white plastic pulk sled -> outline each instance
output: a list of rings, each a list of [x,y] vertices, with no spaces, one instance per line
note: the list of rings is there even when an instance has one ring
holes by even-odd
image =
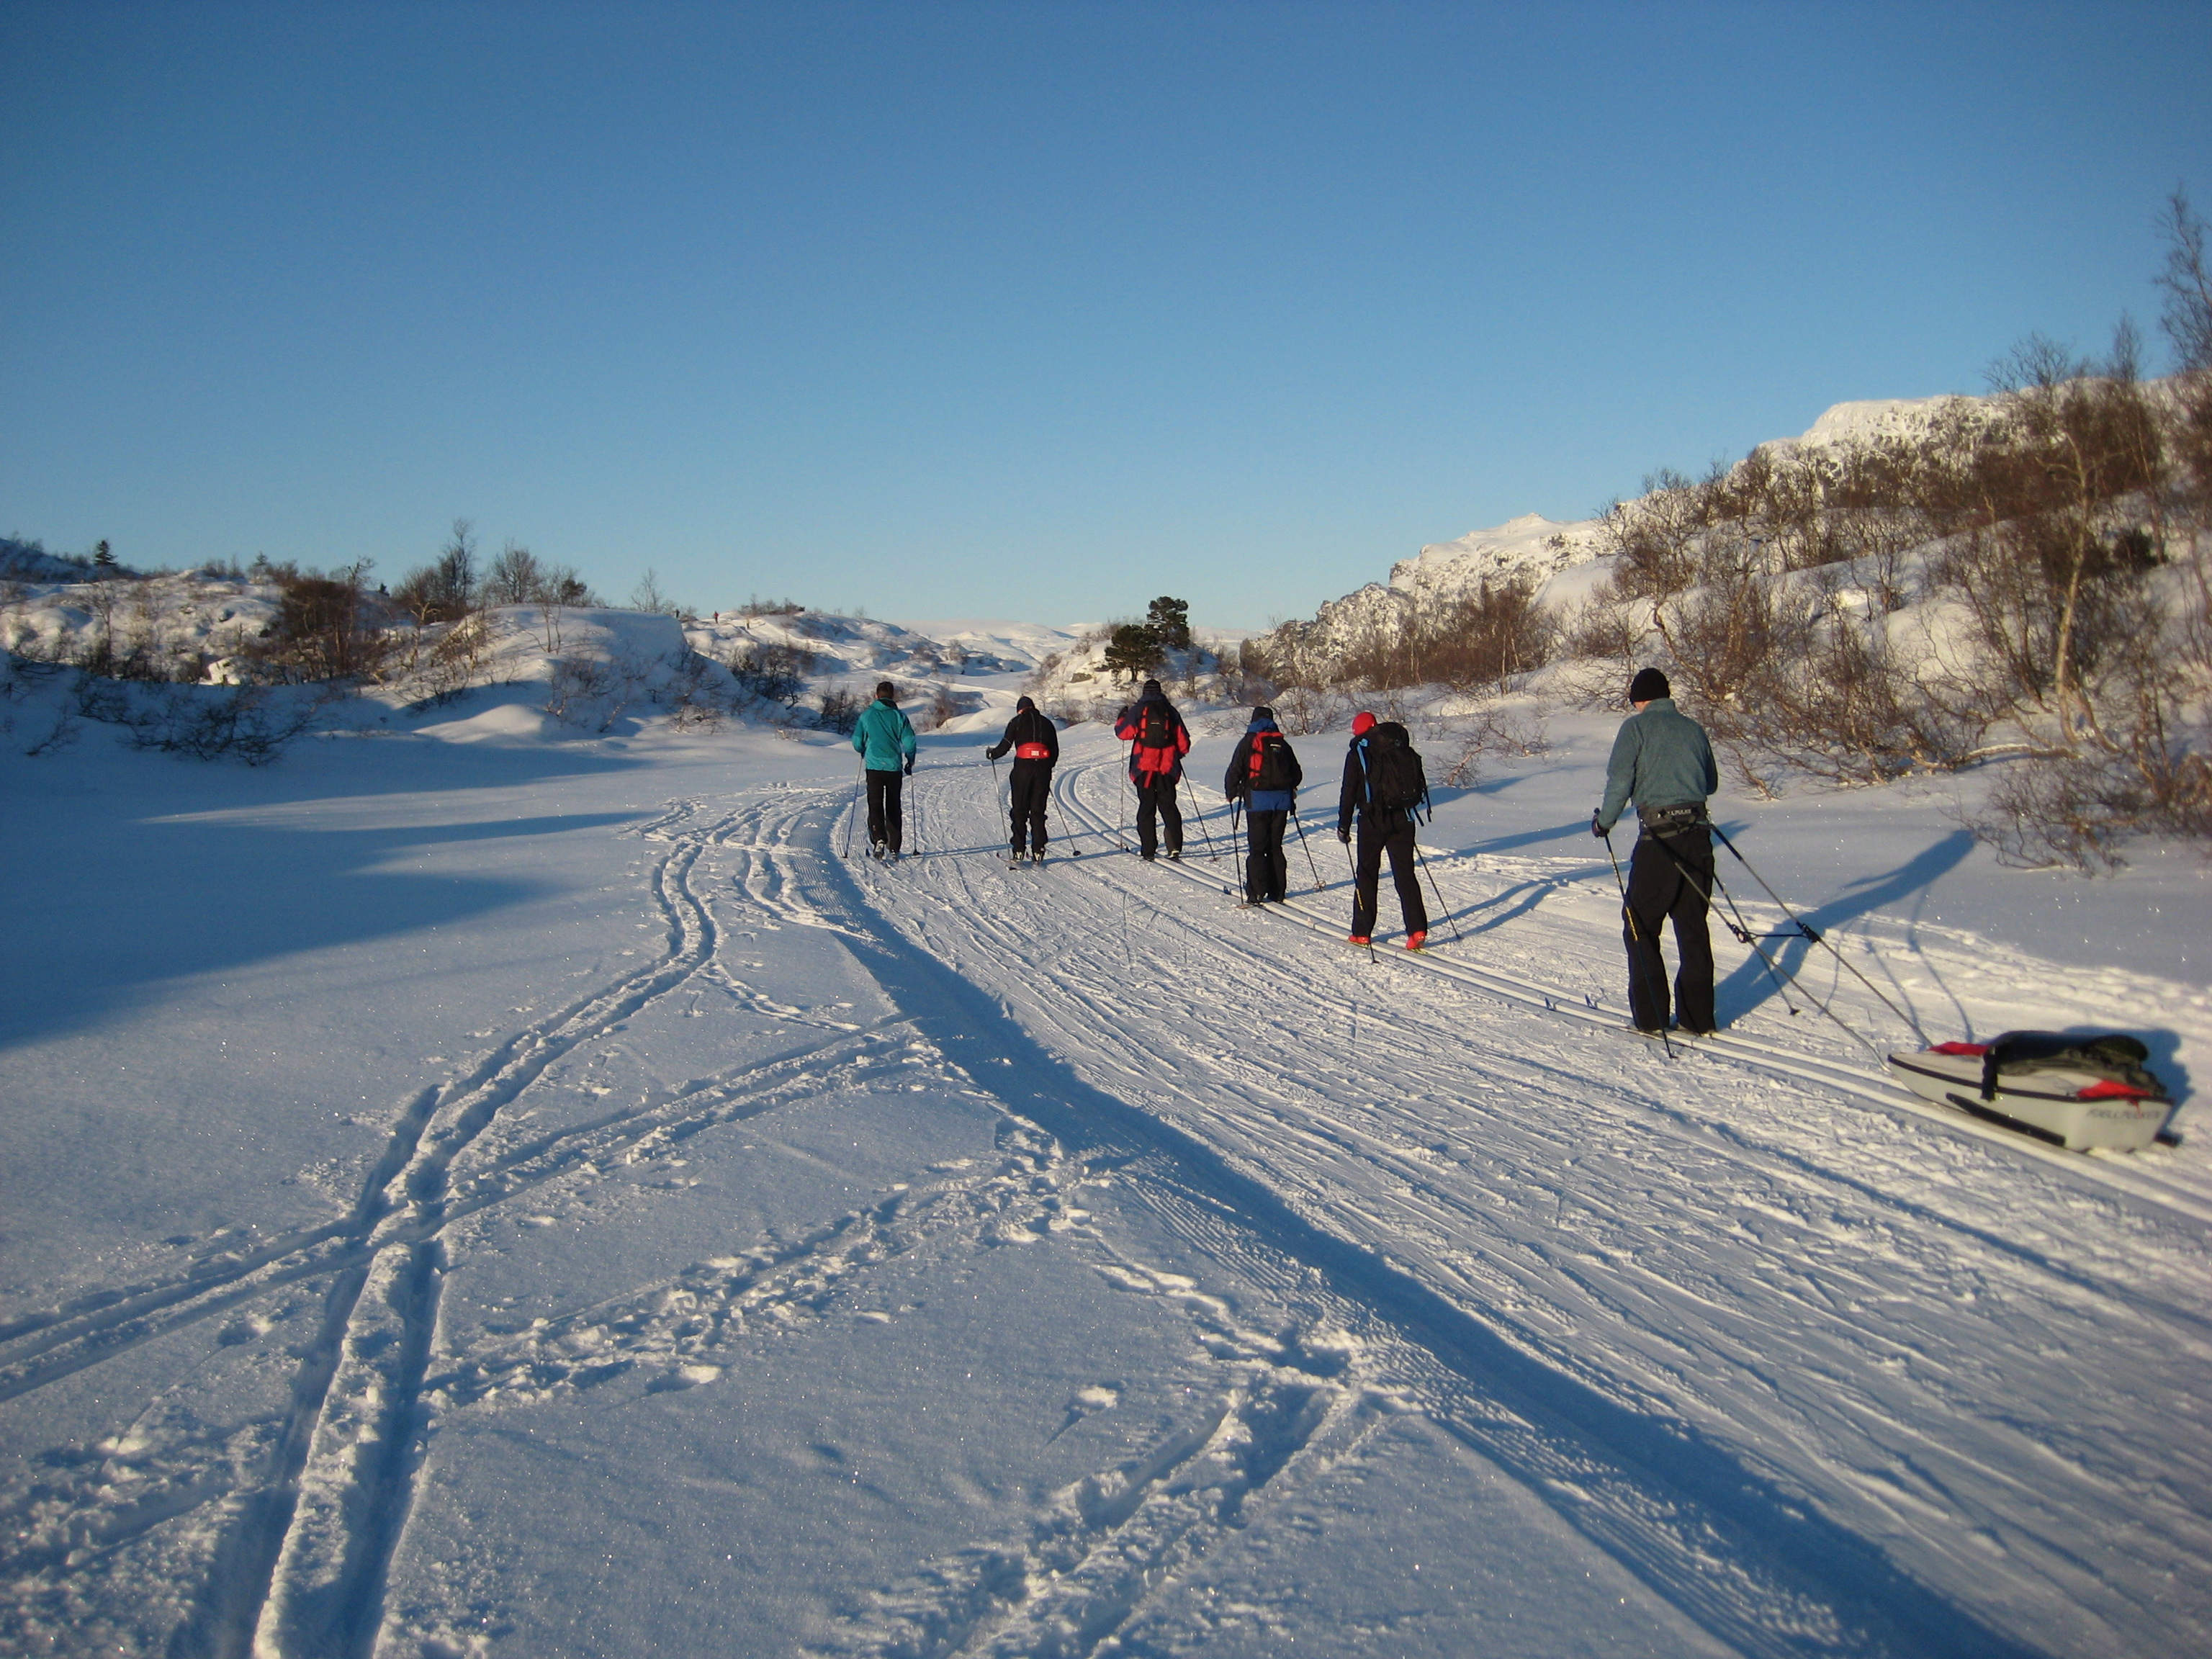
[[[2149,1052],[2139,1040],[2123,1035],[2089,1036],[2018,1030],[2003,1034],[1986,1043],[1947,1042],[1924,1050],[1890,1054],[1887,1062],[1908,1089],[1930,1101],[2018,1129],[2070,1150],[2140,1151],[2160,1139],[2174,1104],[2162,1084],[2145,1066]]]

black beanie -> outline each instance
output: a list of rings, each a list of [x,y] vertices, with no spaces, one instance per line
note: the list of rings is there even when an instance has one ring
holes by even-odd
[[[1164,694],[1162,686],[1157,679],[1146,679],[1144,684],[1142,690],[1144,695]]]
[[[1670,684],[1665,674],[1660,669],[1647,666],[1638,671],[1631,681],[1628,690],[1628,699],[1632,703],[1647,702],[1671,696]]]
[[[1263,718],[1272,722],[1276,720],[1275,713],[1271,706],[1263,704],[1255,706],[1252,715],[1255,720]]]
[[[1018,699],[1017,708],[1018,712],[1035,709],[1035,704],[1032,698],[1025,695]]]
[[[888,703],[895,703],[896,700],[896,689],[892,682],[886,680],[878,683],[876,691],[877,699]]]

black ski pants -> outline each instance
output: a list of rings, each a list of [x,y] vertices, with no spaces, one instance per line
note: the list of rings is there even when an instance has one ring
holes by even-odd
[[[1165,822],[1165,850],[1171,854],[1180,854],[1182,847],[1182,817],[1176,798],[1178,784],[1172,774],[1161,782],[1159,774],[1146,774],[1146,778],[1156,781],[1139,785],[1136,789],[1137,800],[1136,823],[1140,851],[1145,859],[1153,858],[1159,849],[1158,821]]]
[[[1246,896],[1249,902],[1284,902],[1287,896],[1287,862],[1283,841],[1290,814],[1287,811],[1248,811],[1246,814],[1247,824]]]
[[[1352,933],[1355,937],[1371,938],[1377,919],[1380,866],[1386,850],[1407,934],[1427,932],[1428,920],[1419,880],[1413,822],[1402,813],[1393,813],[1381,822],[1364,812],[1358,820],[1354,895]]]
[[[867,826],[871,846],[885,846],[892,852],[901,851],[902,846],[903,818],[902,804],[902,773],[897,769],[884,771],[870,769],[866,771]]]
[[[1660,939],[1662,923],[1672,919],[1680,963],[1674,984],[1674,1012],[1683,1030],[1706,1032],[1715,1028],[1714,963],[1706,920],[1714,878],[1714,856],[1710,830],[1701,823],[1666,836],[1641,833],[1632,854],[1624,930],[1630,964],[1630,1000],[1632,1022],[1640,1030],[1659,1030],[1668,1025],[1669,997]]]
[[[1012,851],[1018,856],[1026,850],[1042,855],[1047,846],[1046,814],[1052,780],[1052,764],[1048,762],[1017,761],[1012,765],[1010,787],[1010,833]]]

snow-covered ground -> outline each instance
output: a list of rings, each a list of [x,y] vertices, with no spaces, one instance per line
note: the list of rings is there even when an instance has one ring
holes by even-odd
[[[848,859],[853,757],[836,739],[631,719],[594,738],[496,690],[378,730],[310,738],[261,770],[131,753],[97,729],[61,755],[0,757],[9,900],[0,1077],[0,1648],[126,1654],[2172,1654],[2212,1650],[2212,1436],[2203,1383],[2212,1350],[2212,1161],[2189,1093],[2212,1069],[2212,882],[2194,854],[2146,853],[2107,882],[2002,870],[1952,822],[1940,785],[1719,805],[1759,870],[1937,1037],[2039,1024],[2136,1030],[2184,1097],[2180,1146],[2130,1158],[2068,1155],[1912,1107],[1844,1030],[1784,1006],[1723,935],[1722,1040],[1664,1053],[1621,1032],[1618,901],[1588,822],[1611,721],[1555,716],[1553,751],[1445,796],[1424,844],[1449,919],[1419,958],[1352,951],[1329,798],[1342,735],[1299,739],[1315,790],[1286,910],[1238,910],[1218,811],[1181,867],[1127,855],[1115,744],[1097,726],[1066,733],[1048,866],[1012,871],[977,730],[927,735],[902,865]],[[1820,954],[1806,979],[1879,1046],[1911,1034]],[[1211,804],[1231,738],[1204,738],[1191,772]],[[1778,914],[1723,860],[1754,923]],[[1021,678],[975,679],[996,712]]]

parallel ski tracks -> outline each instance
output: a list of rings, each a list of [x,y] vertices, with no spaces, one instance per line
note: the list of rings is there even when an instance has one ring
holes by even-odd
[[[1819,1086],[1891,1113],[1929,1121],[1954,1135],[1998,1147],[2054,1169],[2069,1180],[2160,1208],[2188,1221],[2212,1226],[2212,1206],[2147,1167],[2133,1167],[2104,1157],[2063,1151],[1920,1100],[1880,1073],[1730,1031],[1676,1045],[1678,1052],[1727,1060],[1754,1070]],[[1384,959],[1406,970],[1450,979],[1509,1002],[1592,1028],[1625,1042],[1649,1042],[1628,1030],[1623,1012],[1508,971],[1457,960],[1449,945],[1416,954],[1396,952]],[[1107,768],[1090,766],[1055,780],[1055,795],[1064,811],[1103,836],[1114,834],[1103,816],[1080,798],[1073,781]],[[1341,927],[1300,903],[1271,908],[1285,921],[1341,947]],[[1156,866],[1217,894],[1224,884],[1214,876],[1186,865],[1164,864]]]
[[[883,1027],[817,1021],[817,1035],[732,1079],[706,1079],[647,1107],[606,1115],[518,1145],[456,1180],[454,1168],[502,1112],[557,1060],[694,981],[714,962],[717,927],[691,881],[699,858],[726,842],[742,811],[696,829],[696,803],[684,803],[629,834],[672,843],[655,862],[647,884],[665,924],[666,945],[655,959],[509,1037],[465,1073],[410,1101],[348,1215],[327,1224],[248,1243],[171,1275],[95,1292],[0,1330],[0,1401],[21,1396],[295,1282],[328,1279],[319,1334],[303,1350],[270,1455],[252,1487],[230,1490],[234,1514],[192,1619],[172,1645],[178,1655],[365,1655],[374,1643],[384,1569],[404,1517],[419,1443],[421,1403],[445,1268],[443,1235],[452,1223],[599,1161],[657,1153],[714,1122],[765,1110],[807,1088],[808,1069],[826,1060],[861,1059],[890,1046]]]

